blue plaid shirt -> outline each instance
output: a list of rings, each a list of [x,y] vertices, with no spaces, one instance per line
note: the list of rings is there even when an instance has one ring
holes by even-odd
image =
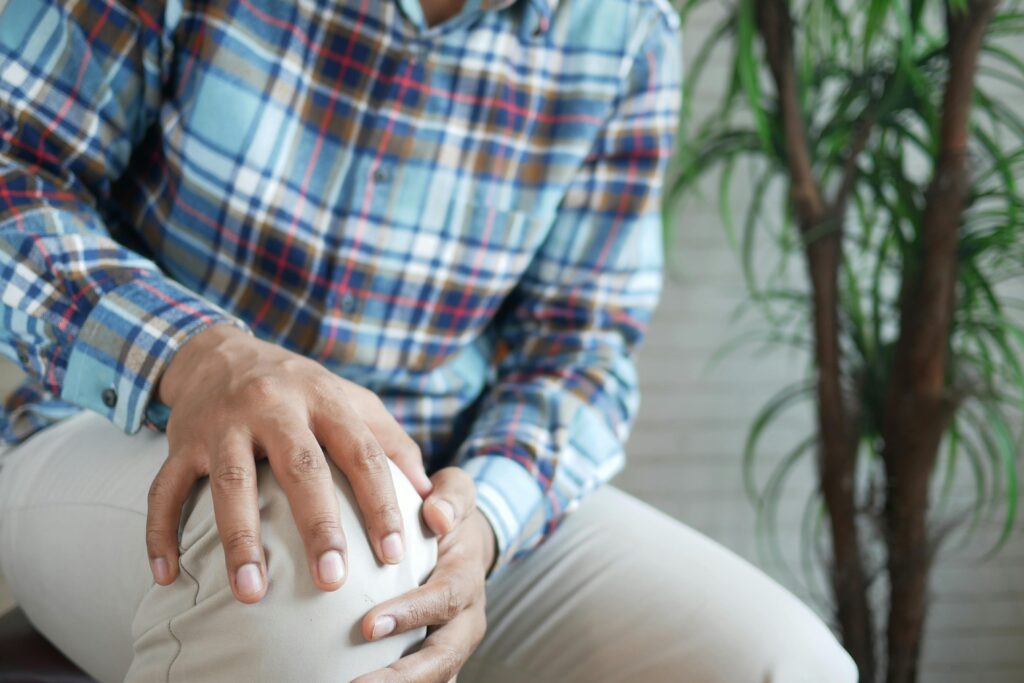
[[[100,413],[127,432],[165,423],[167,410],[154,400],[154,386],[175,352],[193,333],[227,321],[310,358],[377,393],[422,448],[430,468],[456,463],[475,477],[481,509],[496,532],[502,563],[538,544],[583,497],[618,471],[638,398],[633,356],[657,299],[661,276],[659,198],[664,167],[672,146],[680,94],[678,21],[666,0],[468,0],[461,14],[435,27],[426,26],[418,1],[124,0],[0,0],[0,352],[18,362],[30,379],[6,402],[0,432],[10,444],[82,408]]]

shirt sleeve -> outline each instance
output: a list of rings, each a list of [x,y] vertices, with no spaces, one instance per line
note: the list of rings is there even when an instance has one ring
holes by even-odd
[[[618,472],[624,463],[624,445],[639,403],[633,352],[644,333],[660,291],[662,267],[660,200],[663,174],[674,143],[681,91],[681,41],[674,22],[661,19],[648,33],[633,56],[618,99],[589,156],[575,176],[559,208],[552,230],[506,306],[497,327],[499,361],[494,385],[483,400],[479,414],[457,457],[476,482],[479,507],[494,529],[499,553],[494,571],[538,545],[585,496]]]
[[[156,265],[112,239],[101,215],[112,185],[126,170],[133,147],[156,120],[160,102],[162,63],[167,57],[169,39],[164,30],[166,16],[176,12],[173,3],[151,2],[20,0],[0,4],[0,326],[0,351],[59,398],[101,414],[129,433],[138,430],[145,417],[158,377],[177,349],[194,333],[219,322],[241,323],[163,275]]]

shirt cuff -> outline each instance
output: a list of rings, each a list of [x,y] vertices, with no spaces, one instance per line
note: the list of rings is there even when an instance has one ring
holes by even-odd
[[[497,557],[490,576],[496,576],[522,551],[529,549],[542,537],[546,518],[546,498],[538,480],[523,466],[505,456],[489,455],[472,456],[461,464],[461,468],[469,474],[475,482],[478,508],[491,525],[497,542]]]
[[[61,399],[104,416],[128,434],[138,431],[147,415],[158,379],[178,349],[195,334],[216,324],[228,323],[247,329],[241,322],[182,286],[155,273],[121,285],[102,296],[93,308],[77,336],[71,350],[61,392]],[[158,427],[166,423],[166,412],[154,400],[150,418]]]

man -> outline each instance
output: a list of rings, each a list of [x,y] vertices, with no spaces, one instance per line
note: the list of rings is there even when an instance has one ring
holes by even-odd
[[[677,119],[680,63],[677,18],[663,0],[218,0],[0,0],[0,269],[4,276],[2,348],[31,378],[8,403],[3,435],[12,446],[0,475],[0,563],[18,599],[43,633],[103,680],[324,680],[469,681],[853,681],[855,669],[824,627],[798,602],[738,558],[620,492],[600,486],[618,470],[637,401],[633,354],[654,306],[660,280],[659,195]],[[422,518],[438,539],[437,553],[421,531],[410,483],[422,497]]]

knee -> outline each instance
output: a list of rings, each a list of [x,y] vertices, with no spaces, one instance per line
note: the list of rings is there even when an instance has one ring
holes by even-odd
[[[345,583],[335,591],[318,590],[310,574],[305,549],[291,514],[289,501],[265,463],[258,468],[261,538],[265,553],[269,589],[258,604],[243,604],[235,600],[228,586],[208,492],[204,494],[189,518],[182,566],[189,571],[173,585],[193,606],[174,617],[174,641],[164,644],[180,651],[173,661],[176,674],[193,672],[207,680],[222,680],[217,673],[224,672],[224,680],[350,680],[368,671],[389,665],[425,637],[423,632],[412,632],[370,643],[363,638],[360,627],[363,616],[375,605],[413,589],[425,579],[436,563],[436,543],[420,520],[421,499],[397,468],[392,472],[405,532],[405,556],[399,565],[379,565],[363,528],[353,493],[344,477],[334,470],[341,520],[346,536],[348,568]],[[166,618],[165,609],[153,609],[153,615]]]

